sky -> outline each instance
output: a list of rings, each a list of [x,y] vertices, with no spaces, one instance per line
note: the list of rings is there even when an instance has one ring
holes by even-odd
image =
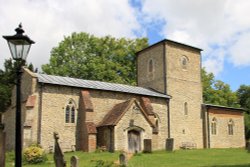
[[[202,56],[202,65],[208,72],[212,72],[216,78],[230,85],[232,90],[237,90],[241,84],[250,85],[250,1],[246,0],[238,0],[236,1],[230,0],[162,0],[61,0],[0,0],[0,31],[1,35],[15,35],[14,30],[21,21],[26,35],[36,42],[31,48],[27,61],[41,70],[41,65],[49,62],[50,52],[53,47],[57,47],[59,42],[63,40],[65,36],[69,36],[73,32],[86,32],[98,36],[110,35],[118,38],[122,37],[133,38],[148,37],[150,45],[167,38],[168,39],[183,43],[203,49]],[[3,37],[0,41],[0,68],[3,69],[4,60],[11,57],[7,43]]]

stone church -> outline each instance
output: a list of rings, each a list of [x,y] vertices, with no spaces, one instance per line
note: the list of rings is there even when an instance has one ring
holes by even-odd
[[[156,150],[188,148],[216,148],[245,147],[243,110],[238,108],[233,108],[203,103],[202,96],[201,69],[201,49],[188,45],[165,39],[138,52],[137,55],[137,86],[119,84],[87,80],[65,77],[34,73],[24,68],[22,80],[22,113],[23,135],[23,146],[26,147],[34,143],[38,143],[45,149],[49,151],[53,150],[54,142],[53,133],[57,131],[61,139],[59,140],[63,151],[80,150],[91,152],[99,148],[106,149],[109,151],[121,150],[129,152],[141,152],[149,149]],[[13,93],[12,104],[10,108],[4,113],[3,120],[5,125],[6,139],[6,149],[14,149],[15,121],[15,93]]]

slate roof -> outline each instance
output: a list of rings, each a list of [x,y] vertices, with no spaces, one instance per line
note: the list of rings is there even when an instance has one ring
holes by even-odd
[[[135,94],[144,95],[149,96],[166,98],[170,98],[170,96],[154,91],[153,90],[141,87],[133,86],[128,85],[111,83],[98,81],[87,80],[72,78],[68,77],[56,76],[51,75],[41,74],[36,73],[37,78],[39,83],[44,83],[57,85],[61,85],[75,87],[93,89],[102,90],[111,91],[128,93]]]

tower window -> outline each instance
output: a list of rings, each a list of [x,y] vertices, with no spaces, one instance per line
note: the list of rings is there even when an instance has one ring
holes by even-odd
[[[148,69],[149,73],[152,73],[154,69],[154,67],[153,60],[151,58],[149,61]]]
[[[216,118],[213,118],[211,124],[211,133],[212,135],[216,135],[217,133],[217,122]]]
[[[75,123],[75,119],[76,113],[75,111],[76,109],[74,101],[71,99],[66,106],[65,111],[65,123]]]
[[[186,101],[184,104],[184,115],[188,115],[188,103]]]
[[[228,133],[229,135],[233,135],[233,120],[231,118],[228,123]]]
[[[180,62],[181,60],[181,65],[183,69],[187,69],[189,60],[188,59],[186,56],[182,56]]]
[[[153,59],[150,59],[148,62],[148,70],[147,68],[148,72],[147,77],[149,81],[153,80],[154,78],[154,69],[155,71],[154,67],[154,63]]]

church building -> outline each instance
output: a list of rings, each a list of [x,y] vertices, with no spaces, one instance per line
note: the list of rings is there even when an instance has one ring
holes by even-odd
[[[80,150],[90,152],[100,148],[110,151],[115,151],[120,150],[128,152],[141,152],[149,150],[153,150],[199,148],[218,148],[245,147],[243,108],[234,108],[203,103],[202,94],[201,69],[201,49],[188,45],[165,39],[138,52],[136,61],[137,67],[137,86],[119,84],[65,77],[34,73],[24,68],[22,79],[22,104],[23,148],[35,143],[40,144],[46,151],[53,151],[54,142],[53,133],[56,132],[60,135],[60,145],[64,151]],[[14,149],[15,129],[15,93],[13,93],[11,107],[4,113],[3,120],[5,125],[6,139],[6,148],[10,150]]]

